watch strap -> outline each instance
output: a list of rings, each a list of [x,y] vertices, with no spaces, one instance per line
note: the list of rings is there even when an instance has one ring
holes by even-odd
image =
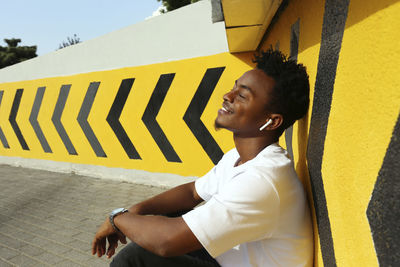
[[[116,226],[114,222],[114,218],[118,215],[122,214],[123,213],[128,212],[128,210],[124,208],[119,208],[114,210],[110,213],[109,218],[111,224],[115,231],[116,230],[117,232],[121,232],[120,231]]]

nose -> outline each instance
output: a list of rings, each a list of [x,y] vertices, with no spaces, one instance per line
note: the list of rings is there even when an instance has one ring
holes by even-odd
[[[234,93],[235,93],[234,91],[230,91],[226,93],[223,97],[223,99],[224,101],[233,102],[234,97],[235,97]]]

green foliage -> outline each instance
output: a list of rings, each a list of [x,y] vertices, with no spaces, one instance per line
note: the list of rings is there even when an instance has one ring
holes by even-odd
[[[75,33],[73,37],[67,37],[67,41],[64,41],[60,44],[58,49],[61,49],[69,46],[74,45],[81,42],[79,36],[78,38],[76,34]]]
[[[200,0],[157,0],[158,2],[162,2],[162,4],[165,8],[165,9],[161,11],[163,13],[174,10],[192,3],[198,2]]]
[[[8,45],[4,47],[0,45],[0,68],[3,68],[26,60],[37,56],[36,52],[37,48],[37,46],[18,46],[18,43],[22,42],[21,41],[21,39],[17,39],[13,38],[14,39],[4,39],[4,41]]]

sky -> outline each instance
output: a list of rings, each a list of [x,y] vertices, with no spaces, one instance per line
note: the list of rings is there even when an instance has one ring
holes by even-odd
[[[17,38],[22,40],[18,45],[29,46],[37,45],[37,54],[40,56],[57,50],[63,41],[67,41],[67,37],[73,37],[75,33],[81,41],[86,41],[133,24],[135,24],[159,13],[161,3],[156,0],[65,0],[61,1],[53,0],[0,0],[0,5],[2,10],[0,18],[0,46],[7,46],[3,39]]]

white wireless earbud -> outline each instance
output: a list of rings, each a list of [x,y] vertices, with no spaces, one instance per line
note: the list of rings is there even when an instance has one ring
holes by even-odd
[[[259,130],[262,131],[263,130],[273,122],[272,119],[269,119],[262,127],[261,126]]]

